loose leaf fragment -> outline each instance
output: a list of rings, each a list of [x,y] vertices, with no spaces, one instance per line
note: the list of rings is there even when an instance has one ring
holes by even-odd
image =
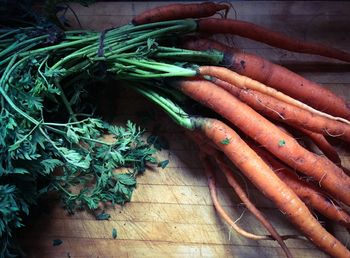
[[[53,242],[53,246],[58,246],[62,244],[64,242],[60,239],[54,239]]]
[[[221,143],[225,145],[228,145],[230,143],[230,139],[228,138],[223,139],[221,142]]]
[[[158,167],[161,167],[163,169],[169,164],[169,160],[166,160],[162,161],[158,163]]]
[[[116,239],[117,237],[117,231],[114,227],[112,230],[112,235],[113,239]]]
[[[99,220],[109,220],[110,216],[110,214],[106,213],[104,211],[102,212],[97,215],[96,214],[96,219]]]
[[[281,141],[280,139],[278,145],[281,147],[285,146],[286,144],[285,140],[281,139]]]

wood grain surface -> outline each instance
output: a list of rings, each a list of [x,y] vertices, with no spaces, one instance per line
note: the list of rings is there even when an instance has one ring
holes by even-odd
[[[132,202],[120,207],[105,209],[112,217],[107,221],[96,221],[93,215],[82,211],[69,216],[54,199],[48,203],[48,211],[37,218],[31,224],[21,235],[21,241],[30,258],[40,258],[89,257],[93,258],[132,257],[232,257],[243,258],[284,257],[280,247],[272,241],[252,241],[239,236],[220,221],[212,205],[205,177],[194,146],[184,135],[182,130],[154,106],[134,93],[124,90],[117,98],[101,102],[101,108],[111,110],[116,123],[124,122],[129,119],[141,124],[150,132],[155,130],[169,141],[170,148],[159,153],[159,159],[169,159],[170,163],[165,169],[156,169],[148,171],[138,178],[138,186],[133,195]],[[290,35],[308,40],[317,41],[350,51],[350,2],[317,1],[232,1],[236,12],[231,11],[230,17],[256,23]],[[236,37],[224,38],[243,50],[261,55],[275,62],[283,64],[306,77],[322,84],[350,101],[350,65],[329,59],[310,55],[297,54],[273,48],[253,41]],[[87,8],[72,5],[83,27],[96,30],[101,30],[128,23],[134,15],[148,8],[164,5],[164,2],[99,2]],[[244,207],[233,193],[223,178],[218,178],[219,198],[227,211],[241,227],[258,234],[266,234],[266,232]],[[251,185],[242,179],[251,198],[266,215],[281,234],[298,234],[282,214]],[[295,257],[328,257],[307,241],[288,239],[287,243]],[[325,222],[327,227],[349,247],[349,234],[342,228]],[[350,168],[349,146],[339,146],[344,165]],[[140,113],[148,110],[154,110],[155,118],[145,122],[141,118]],[[64,242],[58,246],[53,246],[53,239],[59,239]],[[112,238],[112,228],[117,229],[117,239]],[[69,13],[69,18],[77,28],[73,15]]]

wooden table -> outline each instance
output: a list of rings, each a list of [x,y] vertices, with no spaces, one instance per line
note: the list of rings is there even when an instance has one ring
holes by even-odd
[[[162,151],[159,155],[160,159],[170,159],[170,164],[163,170],[148,171],[138,178],[138,186],[133,195],[132,202],[124,206],[106,210],[112,217],[107,221],[96,221],[93,215],[82,212],[76,213],[73,217],[65,213],[56,202],[52,202],[50,213],[41,215],[21,236],[23,244],[30,257],[45,258],[70,257],[74,258],[97,257],[103,258],[120,257],[263,257],[282,257],[283,253],[277,244],[271,241],[254,241],[245,239],[229,229],[217,216],[211,202],[206,180],[194,146],[184,136],[182,130],[151,104],[131,92],[124,92],[120,98],[107,108],[114,110],[117,122],[129,119],[140,122],[138,112],[150,109],[156,109],[157,118],[144,126],[149,130],[158,127],[158,133],[166,137],[170,144],[170,149]],[[237,14],[237,19],[250,21],[303,39],[317,41],[350,51],[350,2],[337,2],[251,1],[233,1],[233,5]],[[237,37],[229,37],[229,41],[236,46],[248,52],[256,53],[278,63],[283,64],[308,78],[320,83],[350,100],[350,83],[349,65],[325,58],[291,53]],[[72,5],[83,27],[99,30],[128,23],[134,15],[148,8],[164,4],[164,2],[101,2],[86,8]],[[241,204],[225,182],[220,177],[218,181],[220,201],[238,224],[249,231],[265,235],[264,230]],[[278,210],[247,182],[247,189],[251,198],[266,215],[281,234],[298,234]],[[310,243],[299,240],[288,240],[287,244],[295,257],[327,257]],[[330,230],[344,241],[349,243],[349,236],[344,229],[330,224]],[[349,152],[340,149],[345,167],[350,167]],[[53,246],[53,239],[59,239],[64,242],[58,246]],[[117,229],[117,239],[112,238],[112,228]],[[229,16],[234,17],[234,11]]]

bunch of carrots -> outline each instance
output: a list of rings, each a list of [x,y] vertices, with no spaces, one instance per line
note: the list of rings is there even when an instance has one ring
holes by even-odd
[[[275,205],[303,235],[326,253],[334,257],[350,257],[350,251],[321,225],[311,211],[314,210],[346,228],[350,229],[350,181],[349,172],[342,164],[336,149],[329,143],[329,138],[335,138],[341,141],[350,142],[350,106],[345,100],[319,85],[283,67],[256,55],[243,52],[216,41],[198,36],[205,34],[233,34],[268,44],[274,47],[296,52],[313,54],[350,62],[350,53],[327,46],[298,40],[250,23],[226,18],[230,5],[206,2],[198,4],[175,4],[148,10],[134,18],[131,24],[98,33],[83,30],[62,32],[52,41],[52,36],[40,27],[19,28],[1,31],[0,65],[4,67],[0,85],[2,103],[20,114],[37,127],[46,126],[39,117],[33,118],[26,114],[24,103],[13,103],[6,90],[12,85],[11,76],[27,65],[27,59],[34,56],[37,64],[30,72],[40,76],[44,89],[53,89],[58,92],[72,121],[78,124],[81,117],[74,115],[73,109],[77,108],[67,99],[68,93],[81,90],[85,83],[93,78],[104,79],[115,79],[154,102],[185,130],[190,139],[198,143],[213,202],[219,216],[242,236],[257,240],[276,240],[288,257],[293,257],[284,240],[298,236],[280,235],[262,212],[258,210],[238,182],[232,168],[232,164]],[[242,201],[269,233],[268,235],[258,235],[238,227],[222,207],[217,197],[214,173],[215,168],[219,168]],[[183,103],[184,99],[201,104],[211,111],[209,116],[192,115]],[[300,144],[293,136],[295,132],[307,136],[325,155],[319,155]],[[15,37],[19,30],[25,34],[22,40]],[[218,13],[223,13],[223,18],[209,18]]]
[[[340,157],[328,139],[334,138],[350,142],[350,106],[345,100],[319,85],[283,67],[256,55],[244,52],[211,39],[196,36],[181,39],[177,46],[186,49],[222,55],[220,62],[214,65],[200,65],[195,67],[195,76],[181,78],[177,77],[161,82],[159,88],[131,86],[136,90],[163,108],[174,120],[187,129],[187,135],[198,144],[214,205],[220,217],[242,236],[258,240],[276,240],[283,249],[287,257],[293,257],[283,240],[293,236],[281,236],[268,220],[254,205],[236,179],[232,168],[232,164],[246,176],[306,237],[322,250],[333,257],[350,257],[350,251],[321,225],[311,211],[314,210],[348,229],[350,228],[350,179],[348,170],[342,166]],[[230,5],[207,2],[198,4],[174,4],[145,11],[132,20],[134,25],[189,19],[196,19],[195,34],[233,34],[268,44],[275,47],[301,53],[313,54],[336,59],[346,62],[350,62],[350,53],[324,45],[298,40],[251,23],[226,18]],[[221,206],[217,199],[214,172],[216,166],[224,173],[228,182],[246,206],[266,228],[270,235],[256,235],[237,226]],[[192,116],[168,97],[164,85],[181,92],[190,98],[215,112],[218,116],[214,118]],[[296,132],[305,135],[322,151],[324,155],[317,154],[303,146],[292,136]],[[207,18],[224,11],[224,18]],[[192,62],[198,62],[197,58]]]

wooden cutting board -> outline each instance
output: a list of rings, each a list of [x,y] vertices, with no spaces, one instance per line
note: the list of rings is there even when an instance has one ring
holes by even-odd
[[[122,257],[258,257],[283,257],[283,253],[278,245],[271,241],[252,241],[239,236],[218,218],[212,205],[205,176],[197,156],[197,151],[193,144],[185,138],[181,129],[150,103],[131,92],[126,91],[117,99],[108,104],[102,104],[103,108],[112,110],[116,122],[123,122],[129,119],[141,123],[139,113],[148,110],[154,110],[155,118],[142,125],[149,131],[155,130],[168,140],[170,148],[159,153],[159,159],[168,159],[171,163],[164,169],[156,169],[147,172],[138,178],[138,185],[131,202],[122,207],[109,208],[105,211],[112,216],[109,221],[96,221],[93,215],[84,212],[68,215],[57,202],[51,201],[48,212],[39,216],[21,236],[21,242],[31,258],[57,258],[70,257],[74,258],[97,257],[103,258]],[[231,10],[230,17],[253,22],[302,39],[317,41],[350,51],[350,2],[340,2],[324,1],[320,2],[268,1],[232,1],[235,12]],[[310,79],[320,83],[350,100],[350,66],[330,59],[287,52],[245,39],[237,37],[224,39],[245,51],[258,54],[276,62],[281,63]],[[164,2],[99,2],[87,8],[71,5],[84,28],[100,30],[128,23],[134,15],[148,8],[164,5]],[[266,234],[265,230],[255,220],[240,202],[224,180],[219,176],[218,182],[219,198],[227,212],[236,220],[238,225],[249,231],[259,234]],[[278,210],[249,184],[245,181],[247,190],[251,198],[266,215],[281,234],[299,234],[285,219],[282,213]],[[287,240],[287,244],[295,257],[328,257],[308,242],[300,240]],[[331,231],[345,242],[349,244],[349,235],[344,229],[332,224],[326,224]],[[340,147],[344,165],[350,168],[349,152]],[[62,244],[54,246],[53,239],[63,240]],[[114,227],[117,231],[117,238],[113,240],[112,233]],[[69,17],[75,27],[78,26],[71,13]]]

